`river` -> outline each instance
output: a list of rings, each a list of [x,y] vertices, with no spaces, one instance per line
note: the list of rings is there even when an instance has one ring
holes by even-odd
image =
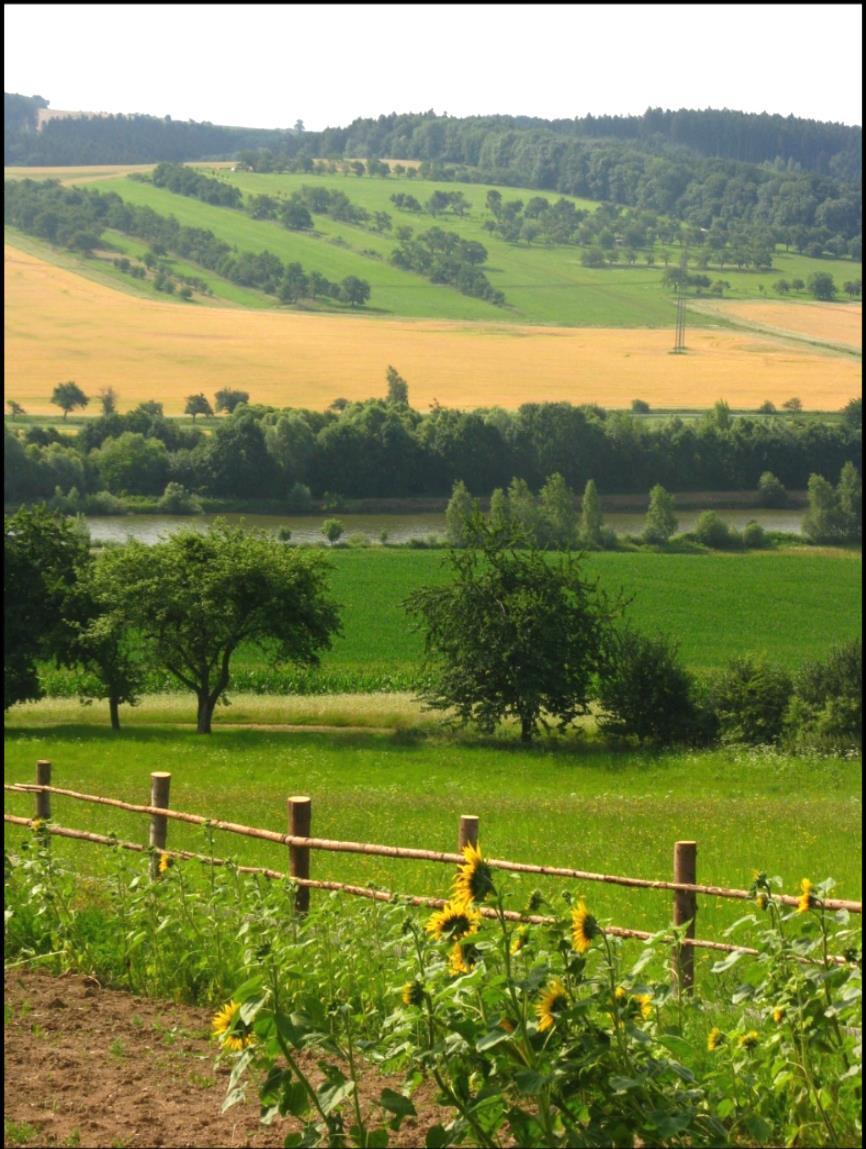
[[[325,518],[337,518],[344,526],[343,542],[352,541],[352,536],[363,536],[373,544],[381,543],[383,532],[387,532],[386,542],[396,544],[445,536],[445,517],[444,513],[415,513],[405,514],[381,514],[251,515],[227,514],[220,516],[205,514],[195,516],[135,515],[84,517],[93,542],[123,542],[132,537],[150,545],[162,537],[184,527],[205,531],[218,518],[275,533],[283,529],[291,531],[291,541],[299,543],[323,542],[322,525]],[[800,534],[804,509],[771,510],[759,508],[718,511],[720,518],[730,526],[740,530],[751,520],[757,521],[766,531],[783,531]],[[622,535],[639,535],[643,529],[646,514],[635,512],[611,512],[604,515],[604,524]],[[701,512],[701,508],[677,511],[679,531],[691,531]]]

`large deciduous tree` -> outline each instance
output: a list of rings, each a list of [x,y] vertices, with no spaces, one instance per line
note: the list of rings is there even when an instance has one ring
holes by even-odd
[[[453,579],[445,585],[424,587],[410,595],[404,604],[424,631],[429,685],[422,698],[433,709],[453,710],[459,724],[474,723],[489,734],[501,720],[512,716],[519,721],[522,741],[527,742],[552,718],[562,730],[588,709],[593,676],[601,663],[611,618],[621,610],[621,601],[612,602],[582,576],[579,559],[575,555],[546,556],[536,548],[503,546],[503,539],[478,517],[472,526],[479,546],[449,552]]]
[[[319,556],[285,548],[274,538],[218,522],[206,535],[194,530],[181,530],[157,545],[147,546],[134,541],[105,555],[104,577],[109,580],[116,612],[142,635],[154,660],[197,696],[197,732],[210,734],[213,710],[230,685],[232,657],[241,644],[256,644],[275,662],[290,661],[313,666],[339,628],[338,607],[327,597],[326,565]]]
[[[89,540],[86,532],[74,521],[49,512],[43,505],[19,510],[4,522],[4,710],[16,702],[42,697],[36,666],[37,660],[54,656],[66,650],[71,637],[67,623],[69,598],[74,591],[79,571],[87,561]]]

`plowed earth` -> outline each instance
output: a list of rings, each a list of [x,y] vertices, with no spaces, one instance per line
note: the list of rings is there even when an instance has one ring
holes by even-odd
[[[5,1011],[5,1146],[70,1146],[133,1149],[137,1147],[277,1147],[300,1124],[290,1117],[262,1127],[254,1084],[249,1085],[247,1102],[220,1113],[230,1073],[230,1062],[217,1060],[215,1043],[210,1037],[212,1010],[180,1006],[102,988],[96,980],[76,973],[56,978],[41,972],[14,969],[6,972],[4,997]],[[389,1132],[391,1146],[425,1145],[426,1129],[451,1117],[433,1103],[431,1092],[422,1090],[414,1098],[419,1117],[406,1119],[398,1132]],[[384,1078],[371,1068],[361,1079],[362,1111],[375,1122],[380,1111],[373,1102],[385,1085],[400,1091],[400,1080]],[[321,1079],[315,1056],[306,1053],[299,1060],[315,1083]]]

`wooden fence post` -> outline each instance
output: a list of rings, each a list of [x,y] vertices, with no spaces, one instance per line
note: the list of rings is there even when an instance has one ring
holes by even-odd
[[[696,884],[696,865],[697,843],[693,841],[677,841],[674,848],[674,866],[673,879],[674,883]],[[673,907],[673,924],[679,926],[689,921],[685,936],[689,938],[695,938],[695,921],[697,910],[697,901],[695,892],[676,890],[674,894]],[[694,947],[679,944],[675,949],[673,973],[678,989],[692,991],[694,983]]]
[[[159,875],[160,853],[166,849],[168,819],[163,815],[155,815],[150,816],[149,844],[153,851],[150,863],[150,877],[155,880]],[[150,805],[158,808],[165,809],[169,808],[169,795],[171,774],[166,772],[152,772],[150,776],[151,780]]]
[[[36,810],[35,817],[43,821],[48,821],[51,817],[51,794],[44,792],[37,791],[35,799]],[[51,762],[47,760],[38,760],[36,764],[36,785],[51,786]]]
[[[289,826],[288,831],[290,835],[298,837],[310,837],[311,821],[311,798],[307,796],[293,796],[288,799]],[[295,878],[308,879],[310,875],[310,848],[290,845],[289,849],[290,875]],[[309,910],[310,888],[305,886],[298,886],[295,895],[295,911],[302,914]]]
[[[472,845],[477,847],[478,841],[478,835],[479,817],[472,815],[460,815],[458,838],[458,852],[461,853],[466,845]]]

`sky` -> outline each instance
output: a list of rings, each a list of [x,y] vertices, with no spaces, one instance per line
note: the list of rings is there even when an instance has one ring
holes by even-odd
[[[25,95],[42,95],[54,109],[138,113],[250,127],[285,128],[302,119],[308,131],[349,124],[354,118],[433,109],[456,117],[495,113],[567,118],[596,114],[641,114],[649,107],[726,108],[853,124],[862,124],[862,8],[860,4],[532,4],[246,4],[67,4],[5,4],[4,90]]]

